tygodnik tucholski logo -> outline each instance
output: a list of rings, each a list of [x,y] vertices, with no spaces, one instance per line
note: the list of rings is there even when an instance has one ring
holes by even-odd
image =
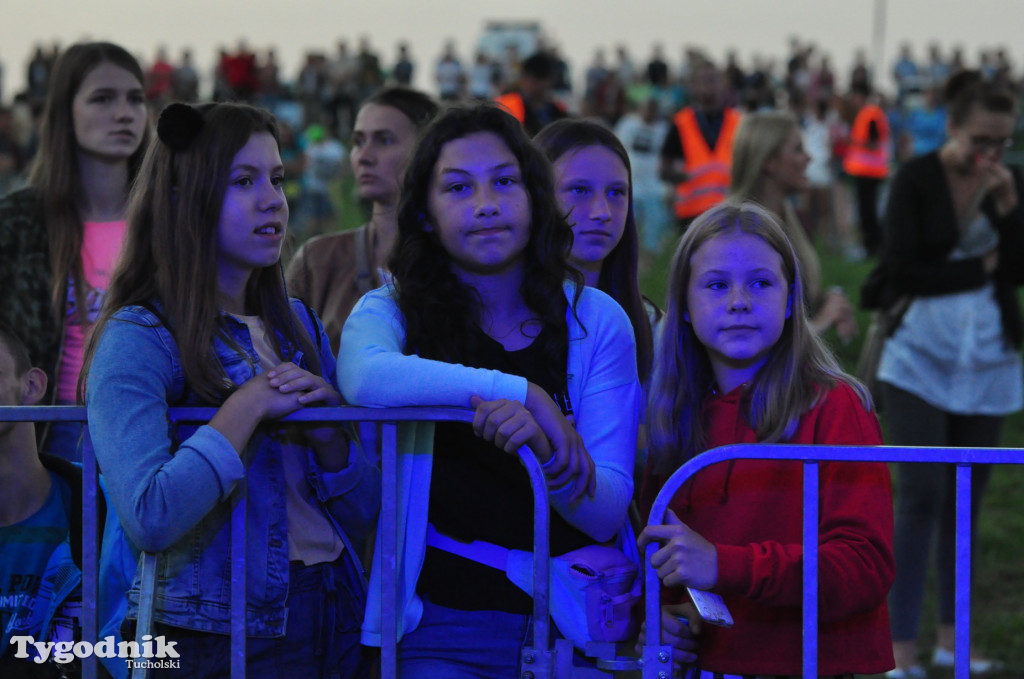
[[[16,650],[13,657],[24,659],[32,657],[35,663],[41,664],[51,660],[59,664],[64,664],[76,659],[83,659],[94,655],[99,658],[123,658],[129,668],[180,669],[179,653],[174,648],[177,642],[167,642],[163,636],[144,635],[142,645],[135,641],[123,641],[115,643],[115,637],[109,635],[94,645],[87,641],[38,642],[31,636],[11,636],[10,643]]]

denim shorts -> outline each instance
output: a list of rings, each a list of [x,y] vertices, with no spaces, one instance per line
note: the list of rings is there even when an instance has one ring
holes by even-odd
[[[246,644],[246,676],[250,679],[293,677],[329,679],[360,679],[370,675],[360,642],[360,631],[365,605],[360,576],[346,554],[334,562],[306,566],[299,562],[290,563],[287,625],[284,636],[275,638],[248,638]],[[181,629],[156,623],[155,633],[177,643],[175,649],[179,654],[178,667],[173,669],[152,669],[151,677],[226,678],[230,676],[230,636]]]

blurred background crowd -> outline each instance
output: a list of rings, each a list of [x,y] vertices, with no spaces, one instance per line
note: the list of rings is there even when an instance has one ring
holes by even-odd
[[[943,44],[903,45],[886,70],[871,68],[866,51],[859,51],[847,72],[837,72],[828,50],[794,35],[780,54],[742,59],[735,50],[718,60],[697,47],[654,44],[646,54],[633,54],[626,45],[597,45],[587,65],[569,64],[556,45],[547,43],[536,22],[491,22],[473,48],[447,39],[434,59],[417,59],[404,41],[386,50],[366,37],[308,49],[297,72],[283,72],[273,49],[252,46],[242,41],[233,48],[221,48],[212,73],[199,70],[191,47],[160,45],[149,55],[137,55],[146,66],[146,94],[153,116],[170,101],[240,100],[268,107],[282,120],[283,148],[297,236],[301,239],[332,228],[321,210],[302,210],[302,202],[337,201],[337,186],[345,180],[348,140],[356,112],[363,101],[386,84],[417,84],[443,100],[493,99],[508,91],[533,86],[568,113],[601,120],[614,128],[634,155],[635,190],[671,192],[657,172],[657,156],[675,113],[704,95],[697,74],[708,67],[715,72],[715,105],[747,111],[774,109],[789,110],[801,120],[811,164],[807,172],[813,189],[828,197],[824,213],[807,222],[821,228],[825,246],[845,252],[852,259],[864,254],[848,233],[856,217],[842,180],[842,160],[857,107],[850,93],[867,92],[885,110],[891,130],[891,156],[897,163],[941,146],[946,134],[941,89],[950,75],[967,68],[980,70],[986,77],[1020,94],[1024,85],[1005,48],[995,45],[967,55],[962,48]],[[25,87],[16,92],[5,89],[0,78],[0,195],[21,186],[37,143],[39,115],[60,44],[40,45],[24,58]],[[534,54],[544,54],[547,62],[539,84],[522,73],[522,65]],[[1017,160],[1016,139],[1008,160]],[[646,239],[648,250],[656,247],[656,239]],[[20,64],[4,64],[8,74]]]

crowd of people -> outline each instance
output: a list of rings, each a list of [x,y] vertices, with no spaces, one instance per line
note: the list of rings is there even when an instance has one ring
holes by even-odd
[[[861,59],[842,86],[813,47],[794,41],[781,79],[768,63],[718,65],[695,49],[675,74],[658,47],[644,71],[619,47],[613,66],[598,51],[575,97],[565,61],[551,50],[487,62],[487,89],[461,66],[450,43],[437,65],[438,99],[409,87],[415,65],[403,46],[389,75],[366,39],[352,55],[342,41],[333,60],[311,52],[293,86],[283,85],[271,51],[258,58],[245,44],[222,54],[208,102],[188,54],[175,66],[161,47],[148,69],[114,43],[79,43],[33,65],[23,102],[38,118],[0,200],[0,405],[86,404],[89,424],[0,423],[0,666],[3,676],[38,676],[11,638],[75,639],[81,563],[76,464],[90,448],[104,478],[102,629],[130,635],[139,609],[139,551],[161,552],[154,633],[177,641],[181,664],[165,676],[223,676],[229,668],[231,516],[243,494],[246,500],[247,666],[252,676],[367,676],[385,615],[398,620],[400,676],[518,676],[533,599],[493,556],[532,549],[531,491],[514,452],[528,446],[548,479],[552,555],[568,559],[600,544],[636,559],[637,546],[658,545],[651,562],[664,586],[661,629],[677,667],[694,666],[701,677],[792,676],[801,673],[802,467],[797,463],[746,460],[713,465],[684,483],[666,516],[638,523],[675,469],[710,448],[738,442],[881,446],[876,397],[834,359],[826,339],[850,340],[859,333],[849,297],[824,285],[817,244],[877,262],[863,296],[875,309],[900,309],[876,373],[893,444],[996,447],[1004,417],[1024,406],[1019,286],[1024,285],[1024,182],[1003,159],[1016,131],[1017,99],[1006,57],[997,51],[976,69],[916,65],[907,49],[893,70],[899,93],[888,106]],[[901,465],[896,507],[887,465],[863,462],[821,464],[819,670],[826,676],[886,673],[892,679],[925,677],[917,641],[931,532],[938,525],[940,631],[931,664],[953,664],[953,471]],[[308,407],[343,403],[364,407],[457,406],[473,410],[474,423],[408,423],[398,429],[401,553],[386,556],[374,531],[383,480],[363,431],[329,424],[280,423],[279,418]],[[675,247],[664,311],[639,291],[640,267],[667,247]],[[367,213],[363,226],[339,232],[331,188],[347,172]],[[686,588],[719,593],[736,623],[729,629],[702,619]],[[929,120],[930,148],[917,138],[912,100],[926,93],[943,113],[941,136]],[[169,407],[215,406],[207,425],[168,429]],[[396,610],[382,609],[380,563],[395,558],[401,584]],[[971,671],[991,672],[999,663],[972,650]],[[975,509],[990,471],[977,465]],[[302,245],[291,259],[281,256],[295,230]],[[585,646],[562,617],[559,630]]]

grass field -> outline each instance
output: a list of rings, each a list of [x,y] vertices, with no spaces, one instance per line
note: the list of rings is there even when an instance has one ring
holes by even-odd
[[[1024,466],[1004,465],[994,470],[980,516],[978,558],[974,566],[975,584],[972,597],[975,645],[987,656],[1002,660],[1007,664],[1002,672],[985,675],[1001,679],[1021,679],[1024,675],[1024,540],[1018,542],[1024,535]],[[872,267],[871,262],[850,262],[837,255],[821,252],[823,283],[826,287],[836,285],[843,287],[856,307],[860,284]],[[675,243],[666,247],[648,269],[640,272],[641,286],[646,296],[664,307],[669,266]],[[351,228],[365,222],[365,216],[352,198],[350,177],[342,181],[335,194],[341,228]],[[926,667],[934,642],[934,601],[930,584],[922,626],[922,662]],[[846,346],[840,343],[833,332],[825,337],[845,368],[852,372],[859,355],[862,341],[859,337]],[[1024,448],[1024,413],[1019,413],[1007,419],[1002,444],[1007,447]],[[868,327],[869,314],[858,310],[858,320],[862,332]],[[952,677],[952,671],[932,670],[931,676],[937,679]]]

